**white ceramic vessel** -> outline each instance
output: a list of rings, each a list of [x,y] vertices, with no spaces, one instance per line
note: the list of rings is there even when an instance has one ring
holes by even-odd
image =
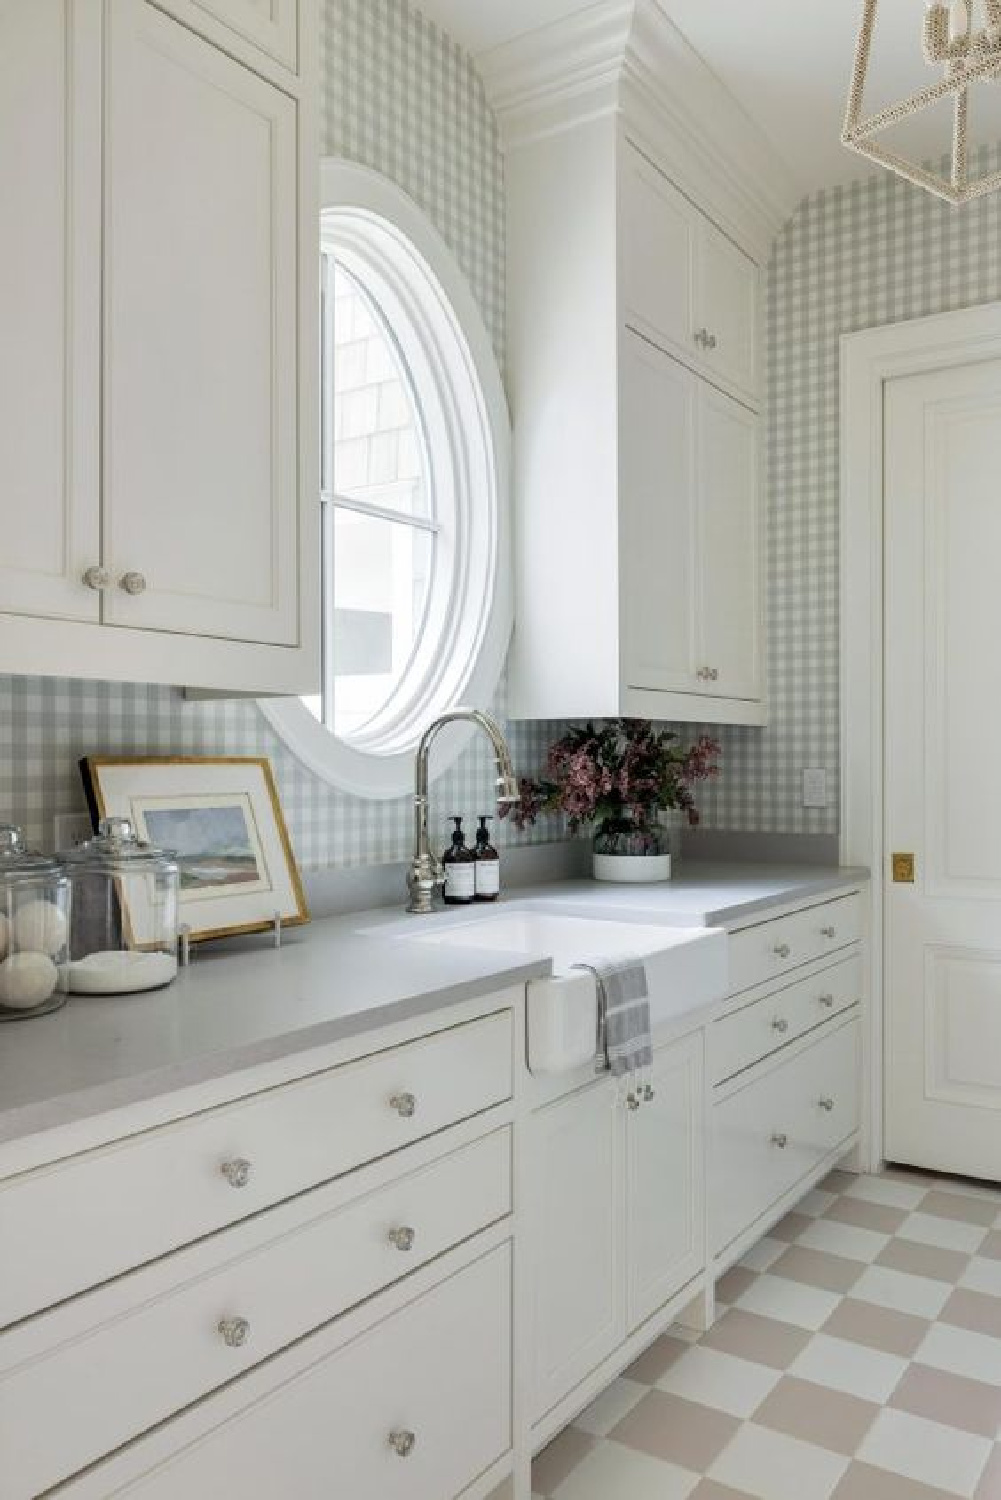
[[[670,880],[672,875],[672,858],[670,854],[652,855],[614,855],[593,853],[593,875],[595,880],[612,883],[662,883]]]

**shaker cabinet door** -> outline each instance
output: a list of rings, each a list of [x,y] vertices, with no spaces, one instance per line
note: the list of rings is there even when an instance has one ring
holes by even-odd
[[[689,692],[696,690],[695,662],[696,634],[694,579],[697,379],[682,365],[628,330],[622,338],[621,375],[620,515],[624,674],[628,688]]]
[[[0,612],[96,622],[100,612],[100,591],[85,585],[82,575],[100,563],[99,495],[101,94],[101,0],[0,0],[0,196],[5,226],[0,238],[0,453],[4,458],[0,495]]]
[[[725,698],[755,700],[762,697],[761,552],[759,509],[759,419],[740,404],[707,385],[701,385],[699,399],[698,606],[699,656],[709,670],[709,683],[700,690]]]
[[[298,641],[297,105],[293,99],[142,0],[117,0],[111,8],[106,142],[104,504],[105,561],[113,579],[104,604],[109,625],[290,646]]]
[[[291,71],[297,71],[299,59],[299,0],[155,0],[158,4],[196,31],[203,31],[212,40],[237,51],[243,60],[254,62],[254,51],[263,53]]]

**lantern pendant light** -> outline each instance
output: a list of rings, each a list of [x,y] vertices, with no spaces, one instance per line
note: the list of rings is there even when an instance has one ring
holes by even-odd
[[[896,103],[867,116],[862,109],[869,71],[878,0],[865,0],[842,141],[846,146],[953,204],[958,205],[1001,189],[1001,171],[971,181],[969,174],[968,120],[970,87],[977,83],[1001,79],[1001,0],[956,0],[950,5],[931,0],[924,16],[923,51],[926,63],[941,70],[939,79]],[[880,133],[944,100],[953,102],[951,165],[948,177],[908,160],[879,142]]]

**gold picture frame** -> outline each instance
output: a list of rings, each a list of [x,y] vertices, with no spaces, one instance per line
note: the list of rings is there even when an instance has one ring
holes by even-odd
[[[309,921],[306,899],[282,809],[271,763],[266,757],[209,756],[169,757],[125,757],[89,756],[79,763],[95,829],[103,817],[127,817],[141,838],[175,854],[180,868],[179,918],[188,928],[193,943],[269,930],[278,914],[284,927],[303,925]]]

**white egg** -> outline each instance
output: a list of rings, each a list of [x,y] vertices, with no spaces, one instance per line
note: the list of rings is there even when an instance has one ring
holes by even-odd
[[[67,920],[62,910],[51,902],[43,899],[35,899],[19,905],[13,918],[11,934],[14,948],[48,955],[53,958],[64,948],[67,938]]]
[[[31,1009],[47,1001],[54,992],[58,983],[59,973],[56,965],[48,955],[36,952],[20,952],[10,956],[0,963],[0,1003],[11,1009]]]
[[[0,911],[0,961],[6,956],[9,944],[9,924],[6,916]]]

